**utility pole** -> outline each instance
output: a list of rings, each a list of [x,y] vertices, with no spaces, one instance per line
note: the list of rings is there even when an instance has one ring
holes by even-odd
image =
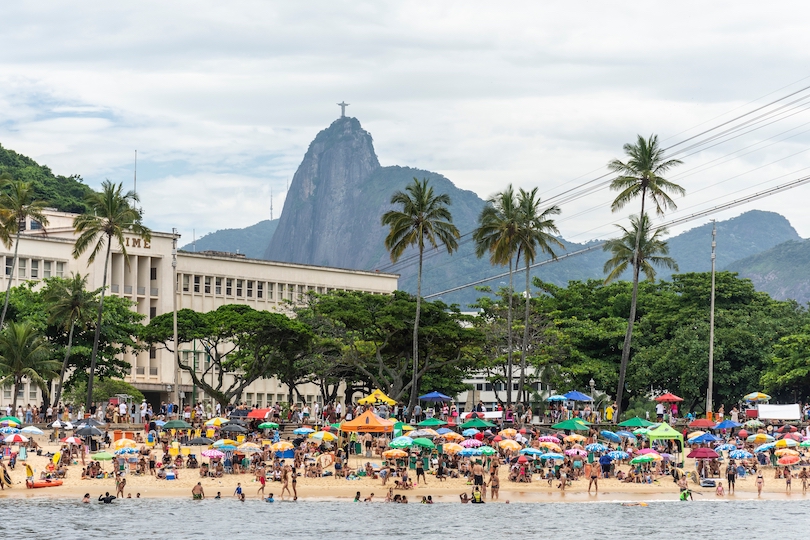
[[[713,387],[713,365],[714,343],[714,322],[715,300],[715,289],[716,235],[716,221],[712,220],[713,226],[712,230],[711,259],[711,288],[710,311],[709,361],[708,383],[707,396],[707,403],[706,407],[707,417],[712,413]]]
[[[172,258],[173,280],[172,288],[173,302],[173,343],[174,347],[173,364],[173,370],[174,388],[173,399],[175,407],[179,407],[179,386],[180,382],[179,371],[178,329],[177,318],[177,296],[178,292],[177,281],[177,240],[178,236],[177,229],[173,227]],[[181,417],[178,410],[178,418],[182,418]]]

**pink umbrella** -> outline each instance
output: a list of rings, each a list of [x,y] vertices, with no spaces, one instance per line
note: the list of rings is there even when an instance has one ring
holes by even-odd
[[[554,436],[550,435],[545,435],[547,436],[542,436],[537,439],[538,441],[543,442],[551,442],[557,444],[558,444],[562,441],[560,439]]]
[[[19,443],[24,443],[28,442],[28,438],[22,435],[18,434],[12,434],[5,437],[4,441],[6,444]]]
[[[83,442],[81,438],[70,436],[71,437],[66,437],[62,439],[61,438],[61,442],[74,445],[81,445]]]
[[[654,449],[648,448],[644,448],[640,450],[639,449],[638,453],[643,455],[644,454],[659,454]]]
[[[217,459],[222,458],[226,455],[222,452],[214,449],[208,449],[210,450],[205,450],[200,453],[205,457]]]
[[[570,449],[565,451],[565,455],[573,456],[586,457],[588,453],[583,450],[577,449]]]
[[[460,443],[461,446],[467,448],[473,448],[478,447],[483,445],[484,444],[480,441],[475,439],[466,439]]]

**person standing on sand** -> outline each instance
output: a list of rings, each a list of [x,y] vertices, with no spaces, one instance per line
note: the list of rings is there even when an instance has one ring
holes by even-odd
[[[757,476],[756,480],[756,484],[758,497],[760,497],[764,486],[764,479],[761,472]]]
[[[789,468],[787,466],[784,469],[784,471],[783,475],[785,479],[786,483],[786,493],[790,493],[791,492],[791,488],[792,474]]]
[[[590,471],[590,478],[589,482],[588,493],[590,493],[592,485],[595,487],[595,490],[598,494],[598,481],[599,471],[596,466],[591,466]]]
[[[292,495],[292,494],[289,488],[290,466],[285,464],[282,468],[282,479],[281,477],[282,485],[282,489],[280,497],[283,499],[285,491],[289,494]]]
[[[800,478],[802,482],[802,490],[803,494],[805,494],[807,490],[808,474],[807,468],[805,467],[804,466],[798,476],[799,480]]]
[[[495,500],[499,498],[499,489],[500,485],[499,478],[497,472],[490,474],[490,479],[488,484],[490,491],[491,499]]]
[[[737,473],[735,462],[731,461],[728,465],[726,469],[726,474],[729,494],[733,494],[735,492],[735,488]]]
[[[475,488],[480,490],[483,485],[484,487],[484,471],[482,466],[480,460],[476,460],[475,464],[472,470],[473,477],[473,481]]]
[[[200,482],[198,482],[196,486],[193,487],[192,491],[192,495],[194,500],[204,500],[205,497],[203,487],[202,487]]]
[[[125,478],[119,474],[116,481],[116,496],[120,495],[120,499],[124,497],[124,491],[126,484],[126,478]]]
[[[257,497],[260,492],[262,495],[264,498],[264,492],[266,485],[266,475],[264,467],[259,467],[257,470],[257,479],[260,483],[260,487],[257,491]]]

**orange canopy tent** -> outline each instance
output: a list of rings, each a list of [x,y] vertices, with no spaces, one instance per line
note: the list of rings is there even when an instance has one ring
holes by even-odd
[[[340,430],[348,432],[364,432],[389,433],[394,431],[394,423],[388,420],[380,418],[374,414],[372,410],[368,410],[363,413],[353,420],[341,423]]]

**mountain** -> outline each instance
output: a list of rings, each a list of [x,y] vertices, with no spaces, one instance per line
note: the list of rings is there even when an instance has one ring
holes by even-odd
[[[279,219],[274,220],[265,220],[249,227],[238,229],[223,229],[208,234],[195,241],[184,246],[180,249],[187,251],[203,251],[208,250],[238,253],[243,253],[249,258],[261,259],[278,225]]]
[[[793,299],[802,304],[810,302],[810,240],[786,241],[770,249],[729,264],[726,269],[737,272],[743,277],[751,279],[757,289],[766,292],[776,299]]]
[[[0,174],[9,173],[13,179],[26,181],[32,183],[37,198],[46,202],[48,206],[67,212],[82,213],[87,210],[84,200],[87,195],[92,192],[91,188],[84,184],[80,176],[76,175],[68,176],[55,175],[48,167],[40,165],[32,159],[0,146]]]

